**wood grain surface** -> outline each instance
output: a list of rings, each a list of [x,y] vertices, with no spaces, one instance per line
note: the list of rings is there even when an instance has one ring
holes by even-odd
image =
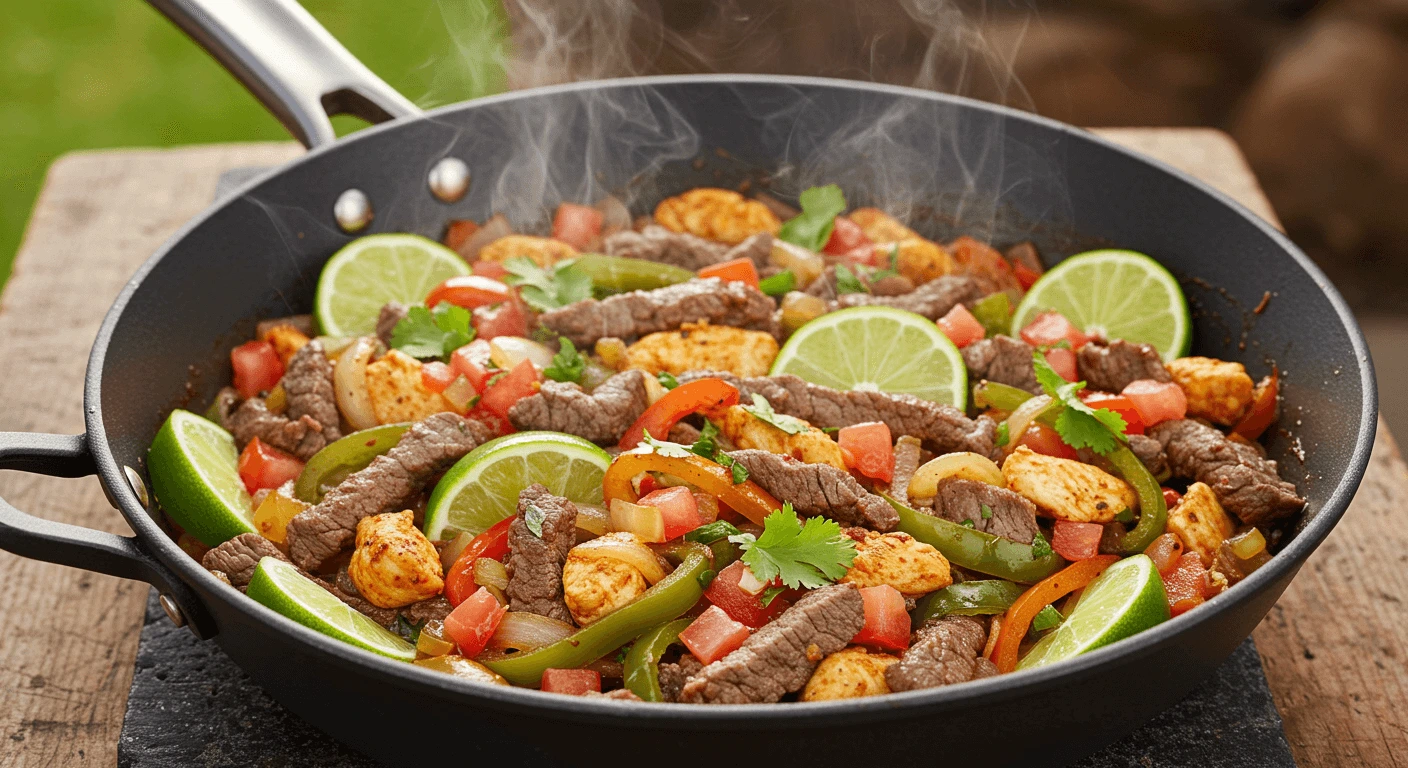
[[[302,152],[293,144],[254,144],[68,154],[52,166],[0,304],[0,356],[11,374],[0,378],[0,430],[76,433],[81,430],[81,380],[92,338],[112,298],[142,261],[210,199],[219,174],[229,168],[278,164]],[[1401,518],[1408,501],[1408,473],[1387,430],[1381,424],[1372,465],[1348,515],[1306,565],[1255,635],[1296,759],[1306,768],[1408,764],[1408,619],[1407,528]],[[0,614],[7,617],[0,648],[0,766],[114,765],[147,586],[0,554]],[[1273,222],[1276,218],[1234,143],[1221,132],[1198,129],[1105,129],[1098,133],[1198,176]],[[64,480],[0,473],[0,495],[23,510],[45,517],[116,532],[127,530],[93,479]]]

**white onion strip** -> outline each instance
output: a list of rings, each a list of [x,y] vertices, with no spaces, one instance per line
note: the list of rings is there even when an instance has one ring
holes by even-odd
[[[378,341],[373,337],[363,337],[356,340],[349,349],[339,356],[334,369],[334,381],[337,404],[345,419],[356,431],[379,425],[366,384],[366,369],[377,349]]]

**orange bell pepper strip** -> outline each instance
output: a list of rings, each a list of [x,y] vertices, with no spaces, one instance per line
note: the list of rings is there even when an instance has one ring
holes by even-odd
[[[760,284],[759,276],[753,261],[747,258],[740,258],[701,268],[698,272],[700,278],[717,277],[726,282],[736,281],[745,283],[756,289]]]
[[[655,439],[666,440],[671,428],[684,416],[697,412],[708,413],[739,403],[740,393],[734,386],[719,378],[705,378],[677,386],[647,408],[623,436],[618,447],[625,452],[639,446],[647,432]]]
[[[1012,672],[1017,667],[1019,647],[1029,630],[1032,621],[1042,609],[1077,589],[1085,587],[1120,557],[1115,555],[1102,555],[1074,563],[1039,582],[1018,597],[1003,616],[999,636],[990,658],[1002,673]]]
[[[708,459],[692,454],[684,456],[666,456],[655,453],[639,453],[632,452],[619,455],[608,468],[603,479],[604,500],[609,504],[614,498],[634,503],[640,499],[631,483],[631,479],[647,471],[662,472],[682,479],[710,495],[756,524],[763,525],[767,515],[781,508],[781,503],[766,491],[750,480],[735,485],[731,471]]]
[[[1254,443],[1275,420],[1277,412],[1279,389],[1279,372],[1273,368],[1272,374],[1264,379],[1256,389],[1253,402],[1248,412],[1231,431],[1231,434],[1240,436]]]

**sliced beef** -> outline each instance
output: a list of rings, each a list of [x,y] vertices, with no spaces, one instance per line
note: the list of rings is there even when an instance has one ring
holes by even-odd
[[[744,378],[726,372],[706,371],[690,371],[677,377],[683,382],[712,377],[721,378],[739,388],[744,403],[755,393],[763,395],[777,412],[803,419],[820,428],[843,427],[873,421],[885,422],[893,435],[910,435],[921,439],[928,448],[937,453],[969,451],[992,457],[1001,454],[995,445],[996,424],[985,415],[971,420],[961,411],[951,406],[920,399],[911,395],[861,391],[840,391],[809,383],[798,377],[790,375]]]
[[[1279,478],[1276,462],[1265,458],[1252,446],[1230,440],[1217,429],[1199,422],[1185,419],[1162,422],[1149,429],[1149,436],[1159,441],[1166,453],[1169,467],[1175,476],[1195,480],[1209,485],[1224,508],[1248,525],[1258,525],[1299,513],[1305,507],[1305,500],[1299,496],[1294,485]]]
[[[625,688],[619,688],[607,692],[593,691],[589,691],[584,694],[585,697],[590,698],[603,699],[615,701],[629,701],[638,702],[643,701],[640,697],[630,690]]]
[[[998,335],[976,341],[963,349],[962,354],[969,373],[970,382],[985,380],[1005,384],[1035,394],[1041,394],[1042,390],[1036,379],[1033,363],[1033,348],[1025,342],[1005,335]]]
[[[443,621],[454,608],[444,596],[437,596],[402,607],[398,612],[414,625],[421,625],[429,621]]]
[[[1171,382],[1172,378],[1157,350],[1150,344],[1136,344],[1121,340],[1116,340],[1106,345],[1094,342],[1083,345],[1077,353],[1078,375],[1093,389],[1118,393],[1134,380],[1149,379],[1161,382]]]
[[[330,557],[353,542],[357,523],[364,517],[404,508],[429,480],[493,435],[482,423],[447,412],[433,415],[416,423],[404,433],[397,445],[363,469],[352,474],[327,493],[317,505],[296,515],[288,524],[287,533],[290,553],[295,563],[314,572]]]
[[[916,290],[914,283],[907,277],[897,274],[888,274],[877,279],[873,278],[868,281],[871,292],[875,297],[893,297],[906,295]]]
[[[730,261],[742,258],[746,258],[753,262],[755,268],[761,272],[772,267],[770,259],[774,242],[773,234],[762,232],[749,237],[727,251],[720,261]]]
[[[1142,434],[1132,434],[1127,436],[1130,449],[1144,464],[1151,474],[1157,477],[1161,476],[1169,471],[1166,455],[1162,445],[1158,440]]]
[[[233,387],[227,386],[220,389],[217,393],[214,400],[214,408],[218,416],[220,425],[228,431],[232,429],[231,416],[237,408],[240,402],[239,394]]]
[[[276,414],[270,411],[262,398],[256,397],[244,401],[228,418],[228,425],[237,442],[242,446],[257,436],[263,442],[306,461],[327,444],[340,438],[339,418],[333,385],[333,368],[319,341],[312,341],[305,345],[293,356],[281,381],[287,397],[286,414]]]
[[[408,314],[410,308],[399,302],[393,301],[387,303],[381,308],[376,325],[376,334],[383,344],[389,348],[392,343],[392,335],[395,328]]]
[[[929,621],[912,635],[911,644],[899,661],[890,665],[885,672],[886,683],[892,691],[898,692],[930,688],[960,683],[997,674],[997,667],[980,655],[987,641],[987,630],[982,620],[967,616],[947,616],[936,620]]]
[[[652,224],[645,227],[639,232],[629,230],[616,233],[605,238],[603,247],[606,254],[675,265],[693,271],[727,260],[728,247],[687,233],[678,233],[661,226]]]
[[[729,456],[748,469],[750,479],[777,498],[791,502],[798,513],[807,516],[824,516],[846,525],[861,526],[884,532],[894,530],[898,523],[897,513],[884,499],[865,490],[848,472],[829,465],[800,462],[792,457],[754,449],[729,452]]]
[[[855,584],[843,583],[823,587],[807,594],[777,618],[753,634],[735,651],[703,668],[686,682],[680,694],[680,702],[717,704],[772,703],[804,686],[819,662],[828,655],[844,648],[864,624],[864,605]]]
[[[844,307],[871,305],[883,305],[914,312],[935,321],[949,312],[954,306],[979,300],[984,296],[984,290],[978,281],[968,276],[947,275],[932,280],[917,287],[911,292],[896,296],[884,296],[871,293],[845,294],[837,298],[837,306]]]
[[[256,533],[246,532],[238,535],[209,550],[201,560],[201,565],[208,570],[223,572],[232,586],[239,587],[247,586],[260,560],[264,557],[273,557],[286,561],[287,557],[281,552],[273,542]]]
[[[536,483],[521,491],[518,502],[518,514],[509,527],[509,553],[505,563],[508,573],[507,592],[510,610],[530,612],[572,624],[573,619],[563,599],[562,572],[568,553],[576,541],[577,507],[570,501],[552,494],[542,485]],[[541,537],[527,526],[526,518],[533,507],[542,513]]]
[[[664,700],[668,702],[678,702],[680,694],[687,680],[699,672],[704,666],[696,657],[688,653],[683,653],[677,663],[664,662],[659,664],[658,671],[658,678]]]
[[[767,331],[776,335],[781,331],[773,315],[777,304],[759,290],[739,281],[725,282],[717,278],[699,279],[648,291],[637,291],[611,296],[601,300],[588,299],[542,314],[538,320],[553,332],[571,339],[578,348],[589,348],[603,337],[636,338],[654,332],[678,329],[683,323],[707,321],[712,324]]]
[[[908,486],[921,463],[922,455],[921,441],[913,436],[903,435],[896,440],[894,451],[894,463],[893,476],[889,488],[889,495],[901,503],[908,503]]]
[[[914,284],[906,277],[896,274],[889,274],[874,280],[862,271],[851,266],[850,270],[869,295],[879,298],[901,296],[912,293],[915,289]],[[820,276],[807,287],[805,292],[828,301],[836,301],[842,299],[848,303],[854,300],[844,298],[853,295],[858,296],[865,294],[840,294],[837,288],[836,266],[832,265],[825,268]]]
[[[971,520],[973,528],[1024,544],[1031,544],[1038,530],[1036,519],[1036,507],[1030,500],[1010,490],[981,482],[958,478],[941,481],[936,495],[932,515],[958,523]]]
[[[538,392],[520,400],[511,407],[508,418],[518,430],[544,430],[570,433],[601,444],[616,444],[648,406],[648,398],[643,371],[627,370],[612,376],[588,393],[575,383],[545,381]]]

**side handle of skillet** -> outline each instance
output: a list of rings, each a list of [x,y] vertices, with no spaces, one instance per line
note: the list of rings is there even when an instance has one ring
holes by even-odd
[[[104,574],[148,582],[157,588],[165,599],[175,605],[196,635],[204,639],[216,634],[214,622],[196,595],[172,572],[146,551],[137,539],[31,516],[0,498],[0,548],[22,557],[69,566]],[[0,470],[15,470],[56,477],[82,477],[95,474],[96,467],[85,435],[64,435],[0,432]]]
[[[419,109],[354,57],[295,0],[147,0],[211,54],[280,120],[293,136],[310,149],[333,142],[336,138],[328,116],[346,113],[376,123],[421,113]]]

